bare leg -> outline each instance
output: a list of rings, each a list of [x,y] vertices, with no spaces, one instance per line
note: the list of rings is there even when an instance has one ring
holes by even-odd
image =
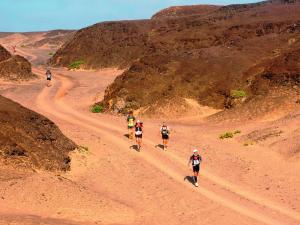
[[[132,128],[128,128],[128,137],[129,139],[133,139],[134,135],[134,129]]]
[[[137,138],[137,143],[139,151],[140,150],[142,146],[142,139],[141,138]]]
[[[131,132],[130,136],[131,134],[131,139],[133,139],[134,135],[134,128],[131,128]]]
[[[131,139],[132,137],[132,133],[131,128],[128,128],[128,138]]]
[[[168,147],[168,140],[166,138],[164,141],[164,147],[166,151]]]
[[[136,137],[136,143],[139,149],[139,139],[140,138]]]
[[[198,186],[198,172],[194,172],[194,176],[195,186],[199,187]]]

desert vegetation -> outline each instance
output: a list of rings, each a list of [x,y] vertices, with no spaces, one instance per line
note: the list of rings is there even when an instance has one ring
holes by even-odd
[[[71,62],[68,67],[70,70],[76,70],[81,69],[82,65],[86,64],[85,63],[84,60],[76,60],[72,62]]]

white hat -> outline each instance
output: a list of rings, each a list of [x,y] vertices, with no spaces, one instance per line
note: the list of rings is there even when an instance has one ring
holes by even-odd
[[[199,151],[196,149],[193,150],[194,154],[195,153]]]
[[[138,120],[137,119],[137,123],[140,123],[142,121]]]

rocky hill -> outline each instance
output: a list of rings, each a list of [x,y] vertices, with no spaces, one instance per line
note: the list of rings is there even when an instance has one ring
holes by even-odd
[[[3,38],[13,34],[12,32],[0,32],[0,38]]]
[[[187,16],[200,15],[204,15],[212,12],[215,11],[220,8],[220,6],[210,5],[195,5],[191,6],[176,6],[170,7],[166,9],[160,11],[154,15],[153,14],[152,19],[163,19],[170,18]]]
[[[4,61],[10,58],[11,58],[11,54],[2,46],[0,44],[0,62]]]
[[[36,77],[32,72],[31,64],[28,60],[21,56],[17,55],[14,56],[9,53],[5,48],[0,45],[0,78],[7,80],[27,80]]]
[[[72,40],[65,44],[55,55],[52,60],[52,65],[65,66],[75,60],[81,60],[85,61],[84,68],[99,68],[116,66],[129,68],[107,89],[103,103],[107,108],[122,112],[130,108],[136,109],[153,110],[172,101],[179,109],[186,99],[196,100],[199,104],[220,109],[231,108],[248,102],[262,95],[267,97],[269,89],[287,85],[299,87],[299,71],[296,62],[286,63],[286,57],[296,55],[299,48],[300,32],[300,1],[268,1],[253,4],[223,6],[208,13],[186,16],[179,16],[148,20],[101,23],[78,31]]]
[[[42,47],[46,45],[50,46],[49,47],[53,46],[57,47],[57,48],[61,46],[66,42],[72,38],[75,32],[76,31],[70,30],[52,30],[54,31],[49,31],[44,34],[39,40],[34,42],[27,45],[27,47],[32,47],[37,48]],[[29,33],[28,35],[30,36]]]
[[[148,48],[148,44],[149,36],[148,32],[151,28],[152,24],[147,21],[124,21],[120,22],[109,22],[97,24],[93,26],[85,28],[77,32],[72,39],[60,48],[53,57],[51,61],[52,64],[58,66],[67,66],[71,63],[77,60],[85,60],[84,68],[96,68],[120,66],[123,67],[129,66],[133,61],[144,55]]]
[[[70,166],[70,160],[68,153],[76,148],[76,145],[62,134],[58,127],[52,122],[46,118],[32,111],[27,109],[16,103],[1,96],[0,97],[0,124],[1,128],[0,133],[0,162],[12,166],[19,168],[40,169],[53,171],[58,170],[68,170]]]

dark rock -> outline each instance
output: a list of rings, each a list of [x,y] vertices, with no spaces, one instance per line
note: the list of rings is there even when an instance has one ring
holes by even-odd
[[[77,147],[74,142],[65,137],[56,125],[51,121],[39,114],[27,109],[16,103],[1,96],[0,97],[0,127],[1,125],[0,134],[0,159],[5,160],[7,164],[19,167],[23,167],[25,166],[34,169],[41,169],[53,171],[60,170],[64,171],[70,169],[70,162],[71,160],[68,154]]]

